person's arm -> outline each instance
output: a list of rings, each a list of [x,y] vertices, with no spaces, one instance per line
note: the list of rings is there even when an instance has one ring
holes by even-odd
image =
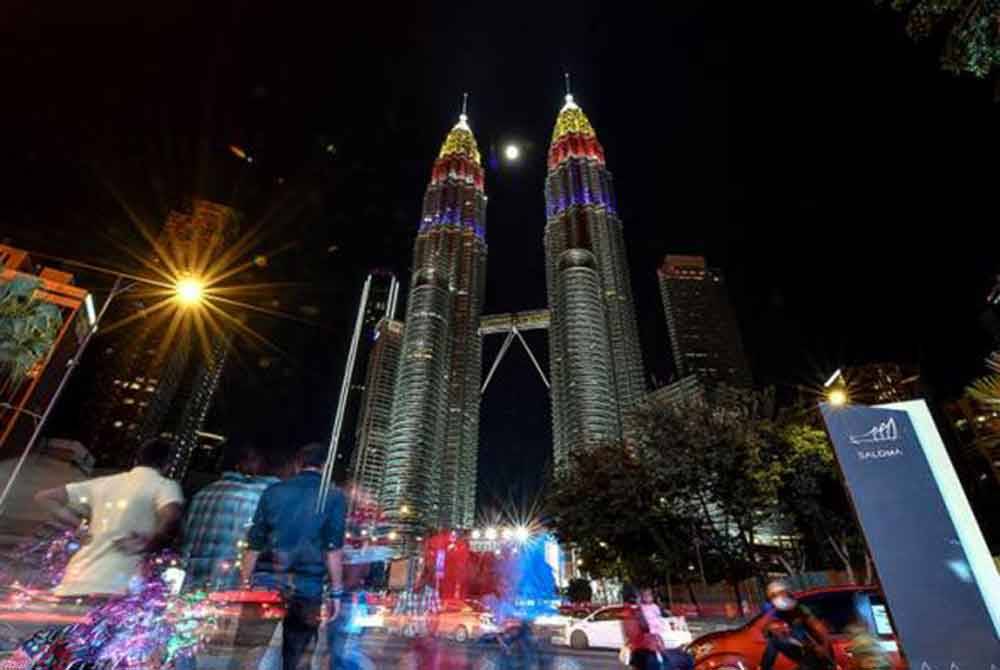
[[[271,535],[271,528],[268,511],[270,497],[268,494],[269,490],[265,490],[260,499],[254,512],[250,528],[247,534],[247,548],[244,552],[241,561],[240,574],[241,584],[245,587],[250,586],[251,582],[260,554],[268,545]]]
[[[326,552],[325,561],[330,580],[332,597],[331,614],[331,621],[339,616],[341,609],[341,597],[343,593],[343,551],[346,527],[346,501],[342,492],[338,491],[330,499],[323,526],[323,542]]]
[[[241,584],[245,586],[249,586],[257,563],[260,552],[248,548],[244,553],[241,560],[240,576]]]
[[[68,529],[77,528],[86,517],[80,513],[70,505],[70,497],[65,487],[55,487],[37,492],[34,497],[35,501],[49,511],[55,521],[61,526]]]

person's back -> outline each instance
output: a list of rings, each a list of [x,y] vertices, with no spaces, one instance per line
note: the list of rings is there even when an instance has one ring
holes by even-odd
[[[302,448],[299,455],[300,473],[289,480],[272,485],[261,496],[247,540],[248,547],[241,564],[242,579],[255,585],[280,589],[286,597],[286,612],[283,622],[282,653],[284,668],[296,668],[316,638],[321,620],[324,577],[330,577],[330,623],[326,628],[332,668],[344,655],[348,637],[345,621],[339,617],[344,600],[343,577],[346,501],[341,490],[331,487],[322,512],[316,512],[328,447],[315,443]],[[272,579],[261,580],[262,573]]]
[[[65,487],[69,505],[79,511],[89,510],[89,536],[81,548],[70,560],[63,579],[53,592],[61,596],[93,594],[121,594],[128,591],[130,581],[138,572],[142,555],[124,552],[115,543],[128,536],[149,536],[155,532],[158,522],[157,513],[169,504],[181,504],[183,496],[177,483],[164,477],[151,467],[139,466],[125,473],[69,484]]]
[[[196,494],[192,501],[185,522],[183,552],[186,568],[185,589],[205,588],[220,589],[236,588],[239,583],[239,572],[236,567],[242,543],[245,539],[261,497],[266,488],[280,481],[275,477],[253,476],[231,471],[224,473],[222,478],[210,484]]]
[[[272,485],[262,495],[248,541],[251,548],[262,552],[256,567],[259,572],[274,574],[278,587],[300,595],[319,597],[327,569],[323,558],[329,550],[328,541],[332,531],[327,527],[332,519],[344,516],[333,510],[346,508],[342,492],[331,488],[327,502],[327,513],[321,514],[316,513],[316,503],[321,481],[321,474],[307,469],[292,478]]]

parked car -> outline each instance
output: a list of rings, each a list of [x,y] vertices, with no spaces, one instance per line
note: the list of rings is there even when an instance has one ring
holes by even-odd
[[[475,601],[465,600],[449,600],[443,602],[438,619],[438,633],[459,642],[464,642],[470,639],[478,639],[484,635],[497,632],[499,628],[493,620],[492,615],[481,605]]]
[[[622,623],[626,616],[626,607],[619,605],[600,609],[585,618],[568,622],[561,633],[552,638],[553,644],[570,646],[575,649],[599,648],[620,649],[624,644],[624,635]],[[692,639],[685,617],[663,617],[662,637],[666,648],[676,648],[686,646]]]
[[[842,669],[850,666],[850,641],[844,631],[847,625],[856,620],[863,622],[877,639],[890,658],[896,670],[904,670],[906,666],[900,655],[896,638],[889,619],[884,598],[879,590],[871,587],[845,586],[816,588],[795,594],[796,598],[826,625],[832,636],[832,644],[836,662]],[[774,622],[775,614],[772,610],[759,615],[740,628],[708,634],[692,642],[687,648],[695,662],[695,670],[742,670],[758,667],[766,647],[765,629]],[[774,670],[793,670],[796,664],[780,654]]]

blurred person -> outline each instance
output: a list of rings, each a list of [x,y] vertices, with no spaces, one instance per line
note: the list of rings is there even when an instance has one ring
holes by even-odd
[[[236,468],[224,472],[221,478],[205,487],[194,496],[185,517],[182,550],[186,571],[184,590],[189,591],[201,589],[232,590],[239,587],[240,575],[237,565],[259,501],[265,489],[279,481],[278,477],[271,475],[265,457],[257,447],[249,446],[243,452]]]
[[[645,611],[639,603],[639,595],[634,588],[623,589],[624,606],[625,611],[622,626],[625,645],[619,658],[630,667],[640,670],[663,670],[662,653],[664,649],[663,641],[650,624],[646,616],[652,616],[652,608],[655,607],[658,618],[660,609],[653,603],[651,608],[647,602]]]
[[[768,601],[774,608],[774,621],[765,630],[767,642],[760,666],[762,670],[772,670],[779,654],[784,655],[798,667],[811,670],[824,670],[834,667],[830,650],[830,637],[825,625],[810,611],[792,596],[786,584],[781,581],[774,581],[767,585],[766,593]]]
[[[298,474],[265,490],[260,499],[247,539],[248,547],[241,562],[241,578],[247,587],[275,588],[283,593],[286,603],[286,614],[282,622],[282,658],[284,670],[298,670],[309,667],[311,659],[307,651],[316,644],[323,608],[324,580],[329,579],[329,621],[327,631],[331,670],[343,667],[343,646],[346,640],[340,618],[344,594],[343,553],[346,517],[346,500],[340,488],[331,487],[324,509],[319,514],[316,509],[328,446],[313,442],[302,448],[298,455]]]
[[[845,634],[850,638],[850,662],[848,670],[888,670],[892,669],[892,663],[886,651],[882,647],[878,640],[869,630],[863,621],[856,617],[845,629]]]
[[[82,546],[69,560],[63,577],[53,591],[56,596],[85,604],[90,610],[87,622],[47,628],[29,637],[5,663],[5,668],[42,668],[56,670],[103,665],[113,667],[138,653],[149,664],[162,653],[154,641],[135,649],[129,642],[138,636],[153,641],[161,638],[166,629],[162,598],[164,583],[152,574],[146,574],[148,555],[166,547],[173,538],[181,516],[183,496],[179,485],[161,474],[171,455],[172,443],[158,439],[144,443],[138,451],[135,467],[126,472],[39,491],[34,498],[62,524],[79,530]],[[119,610],[135,611],[136,620],[122,621]]]
[[[57,521],[65,525],[81,528],[83,536],[82,546],[71,558],[62,579],[52,592],[57,596],[118,595],[127,593],[131,580],[139,575],[142,556],[166,546],[174,538],[182,513],[183,495],[178,483],[161,475],[168,462],[173,444],[161,438],[144,443],[138,451],[135,468],[123,473],[68,484],[64,486],[40,491],[35,496],[36,501],[49,509]]]
[[[436,639],[438,628],[438,616],[442,610],[440,597],[436,583],[436,565],[429,560],[425,560],[422,570],[411,588],[402,593],[396,602],[395,613],[401,616],[404,622],[404,630],[409,625],[415,634],[410,644],[409,658],[413,658],[412,665],[418,670],[435,670],[440,667],[440,649]]]

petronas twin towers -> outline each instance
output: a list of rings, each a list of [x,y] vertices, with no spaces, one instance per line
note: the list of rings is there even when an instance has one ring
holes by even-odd
[[[486,254],[486,198],[480,152],[464,113],[448,135],[433,166],[414,249],[413,269],[379,499],[384,515],[404,537],[413,538],[433,528],[469,528],[474,523],[482,356],[479,328],[485,284]],[[555,124],[548,156],[548,174],[545,187],[547,220],[544,236],[550,316],[550,368],[555,461],[564,464],[570,453],[591,443],[621,438],[623,411],[638,401],[644,391],[643,372],[621,222],[618,217],[611,178],[594,128],[569,94]]]

